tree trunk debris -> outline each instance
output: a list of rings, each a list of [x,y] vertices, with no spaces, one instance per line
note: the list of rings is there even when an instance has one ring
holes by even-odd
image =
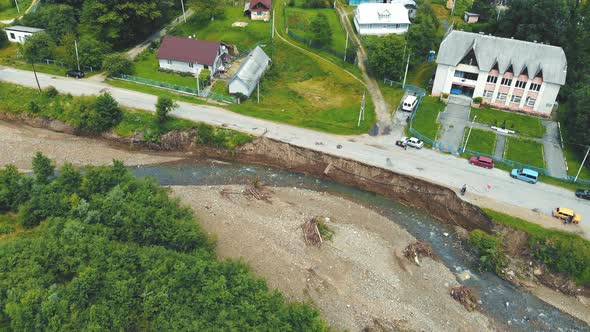
[[[419,258],[423,257],[427,257],[434,258],[435,256],[431,246],[426,243],[421,241],[417,241],[407,246],[403,251],[404,256],[411,261],[413,260],[419,267],[420,265]]]
[[[478,299],[474,291],[466,286],[460,285],[462,286],[456,286],[451,289],[450,294],[454,299],[462,304],[468,311],[472,311],[477,308]]]
[[[221,190],[220,194],[224,197],[228,198],[232,195],[242,195],[248,199],[262,200],[266,202],[271,203],[271,199],[270,201],[272,191],[267,187],[265,183],[257,179],[252,179],[254,180],[250,180],[243,190],[239,191],[233,191],[226,189]]]
[[[306,222],[301,226],[303,231],[304,240],[307,245],[313,245],[321,247],[323,240],[318,228],[318,220],[315,216]]]

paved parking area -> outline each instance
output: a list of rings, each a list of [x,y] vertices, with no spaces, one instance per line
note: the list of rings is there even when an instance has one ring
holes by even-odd
[[[469,123],[469,117],[471,109],[469,104],[456,99],[450,99],[444,112],[441,112],[439,116],[439,121],[442,125],[437,142],[444,150],[451,151],[457,151],[461,146],[465,128]]]
[[[559,133],[557,122],[551,121],[543,121],[542,124],[546,127],[546,131],[542,141],[544,149],[544,157],[547,170],[550,176],[561,178],[566,178],[567,174],[564,156],[560,142]]]

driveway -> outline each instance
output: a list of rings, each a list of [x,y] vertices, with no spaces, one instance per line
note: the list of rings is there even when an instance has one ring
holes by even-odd
[[[464,184],[468,184],[469,192],[465,198],[469,199],[470,193],[476,193],[483,198],[522,209],[537,211],[543,215],[549,216],[552,209],[558,205],[570,207],[582,215],[590,216],[590,204],[575,197],[571,191],[543,183],[532,185],[510,178],[507,173],[498,169],[490,170],[472,166],[464,160],[428,149],[406,151],[395,146],[393,140],[379,141],[367,135],[351,137],[327,134],[311,130],[242,115],[214,106],[178,102],[179,108],[170,114],[176,117],[241,131],[257,136],[264,135],[269,138],[313,150],[361,162],[449,187],[457,190]],[[53,86],[61,92],[76,95],[92,95],[107,91],[123,106],[155,112],[156,96],[114,87],[104,83],[60,77],[39,73],[38,77],[42,87]],[[0,81],[35,87],[33,72],[0,66]],[[582,232],[586,238],[590,238],[590,223],[581,223],[567,228],[572,232]]]
[[[543,121],[542,124],[546,127],[546,131],[542,141],[544,149],[544,157],[547,170],[550,176],[561,178],[566,178],[567,176],[565,161],[561,145],[559,129],[557,123],[553,121]]]
[[[458,149],[462,146],[465,128],[465,127],[469,126],[470,104],[469,100],[466,101],[461,98],[455,97],[457,98],[450,98],[445,111],[440,113],[439,120],[442,126],[440,131],[440,135],[437,140],[437,147],[444,151],[456,153]]]

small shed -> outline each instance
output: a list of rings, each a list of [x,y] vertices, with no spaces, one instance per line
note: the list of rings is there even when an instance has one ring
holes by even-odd
[[[27,38],[38,32],[44,31],[44,29],[23,26],[17,25],[13,25],[15,26],[6,27],[5,30],[9,41],[24,44]]]
[[[467,23],[477,23],[479,20],[480,15],[479,14],[465,11],[464,14],[464,21]]]
[[[250,52],[246,59],[242,64],[235,75],[230,81],[228,86],[230,94],[241,94],[250,97],[265,72],[269,66],[271,61],[270,57],[264,52],[260,46],[258,46]]]

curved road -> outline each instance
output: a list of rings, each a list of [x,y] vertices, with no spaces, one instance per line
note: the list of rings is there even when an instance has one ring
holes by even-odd
[[[261,135],[295,145],[358,161],[397,172],[410,175],[456,189],[465,184],[469,186],[468,196],[472,193],[489,198],[498,202],[536,211],[548,215],[555,206],[570,207],[587,218],[578,226],[570,225],[565,228],[574,232],[583,232],[586,238],[590,238],[590,201],[577,200],[571,191],[542,183],[533,185],[511,179],[506,172],[497,169],[489,170],[469,165],[465,160],[427,149],[417,150],[411,149],[406,151],[394,145],[394,138],[389,136],[381,136],[374,138],[367,135],[354,137],[338,136],[246,116],[231,112],[216,106],[200,105],[179,102],[179,108],[172,112],[173,116],[238,130],[255,135]],[[46,74],[38,74],[42,87],[53,86],[62,92],[78,95],[88,95],[109,91],[123,106],[154,111],[157,97],[151,95],[114,87],[101,82],[51,76]],[[36,87],[33,72],[4,67],[0,67],[0,80],[31,87]],[[343,145],[340,150],[336,145]]]

